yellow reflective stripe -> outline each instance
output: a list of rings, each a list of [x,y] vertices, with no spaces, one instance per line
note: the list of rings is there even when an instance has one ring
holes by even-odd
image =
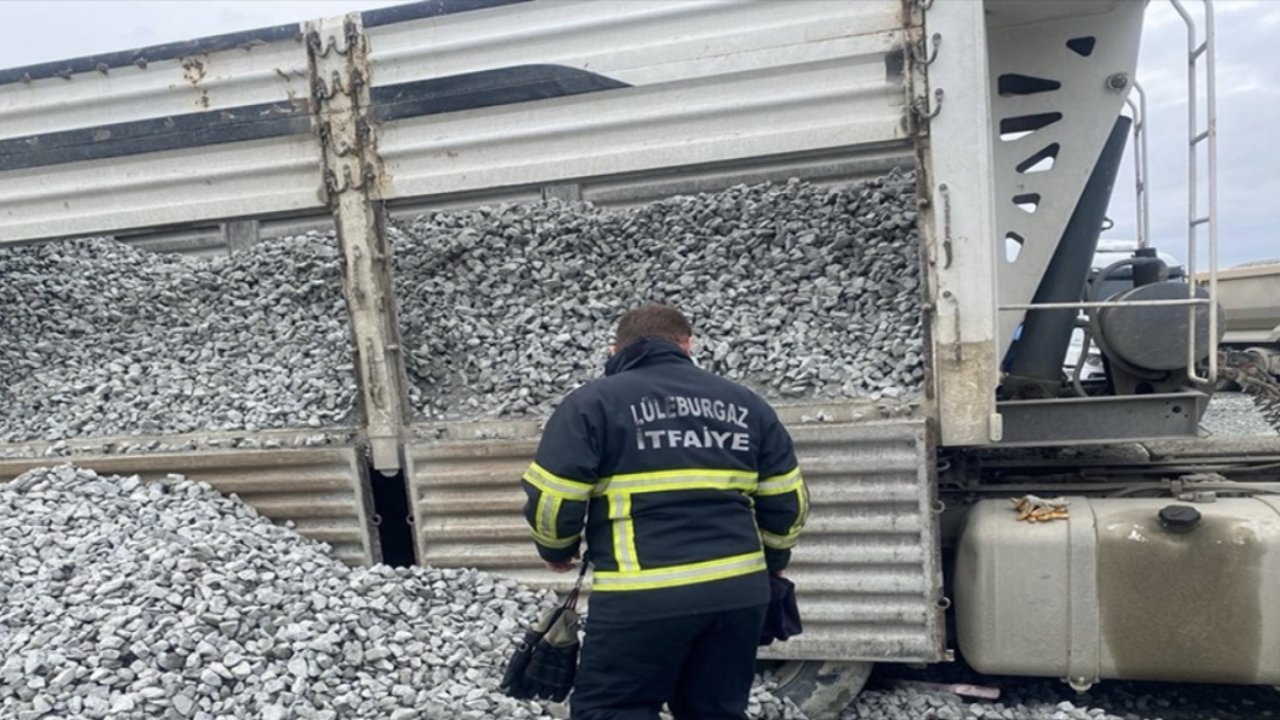
[[[522,478],[544,493],[567,500],[585,501],[589,499],[594,485],[565,478],[551,473],[536,462],[532,464]]]
[[[808,487],[802,484],[797,491],[798,496],[799,510],[796,521],[790,529],[789,535],[798,535],[807,522],[810,509],[810,500]]]
[[[535,531],[538,535],[550,537],[555,537],[555,530],[554,519],[552,515],[553,509],[553,502],[560,499],[546,493],[540,493],[535,513],[535,520],[534,527]]]
[[[636,545],[634,522],[631,516],[631,495],[623,493],[611,496],[609,500],[610,506],[609,516],[613,524],[613,536],[614,554],[618,569],[624,571],[639,571],[640,567]]]
[[[615,475],[601,479],[592,492],[597,496],[624,492],[630,493],[709,489],[714,490],[739,490],[750,492],[756,487],[757,474],[740,470],[722,470],[691,468]]]
[[[656,589],[683,586],[745,575],[765,570],[766,564],[762,550],[751,553],[709,561],[661,568],[626,571],[596,571],[593,575],[593,591],[599,592]]]
[[[760,534],[762,542],[766,547],[774,549],[791,549],[797,543],[799,535],[799,530],[786,535],[780,535],[761,530]]]
[[[534,539],[538,544],[551,549],[562,549],[570,547],[577,543],[579,538],[575,536],[567,538],[558,538],[551,536],[544,536],[536,531],[532,531],[532,535]]]
[[[787,473],[767,478],[760,482],[755,492],[757,496],[779,495],[794,491],[803,484],[803,479],[798,467]]]

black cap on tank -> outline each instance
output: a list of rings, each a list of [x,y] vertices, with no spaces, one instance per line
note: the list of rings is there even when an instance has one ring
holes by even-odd
[[[1195,508],[1185,505],[1170,505],[1160,509],[1158,515],[1162,526],[1174,532],[1184,533],[1194,529],[1199,523],[1202,517],[1200,512]]]

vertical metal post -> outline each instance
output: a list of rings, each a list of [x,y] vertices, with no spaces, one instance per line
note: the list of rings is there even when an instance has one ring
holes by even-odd
[[[994,401],[999,377],[997,293],[997,248],[992,117],[984,3],[974,2],[936,2],[919,4],[925,25],[920,37],[942,37],[946,43],[933,59],[908,54],[910,89],[920,173],[920,228],[924,241],[928,298],[925,321],[931,350],[931,382],[942,445],[979,445],[1000,441],[1004,429]],[[958,91],[963,97],[954,102],[946,102],[949,93]]]
[[[370,106],[367,50],[358,12],[346,16],[308,23],[306,36],[311,72],[312,96],[317,108],[317,129],[323,150],[325,185],[343,259],[343,287],[349,313],[360,398],[360,405],[373,466],[384,474],[393,474],[401,468],[400,447],[404,418],[404,374],[392,276],[391,251],[386,235],[381,203],[382,166],[376,150],[374,127],[367,113]]]

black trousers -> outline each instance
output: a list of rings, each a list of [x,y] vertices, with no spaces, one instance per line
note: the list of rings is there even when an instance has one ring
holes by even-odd
[[[582,655],[570,704],[572,720],[657,720],[664,702],[677,720],[745,720],[754,671],[756,652],[767,606],[763,606],[647,621],[605,622],[588,619]]]

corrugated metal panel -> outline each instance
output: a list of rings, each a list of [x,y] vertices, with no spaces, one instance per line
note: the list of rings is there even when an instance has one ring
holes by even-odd
[[[146,479],[157,479],[173,472],[204,481],[226,494],[234,493],[265,516],[277,521],[293,521],[299,533],[331,545],[337,558],[351,565],[367,565],[381,558],[373,527],[365,466],[353,447],[340,448],[179,453],[173,454],[87,456],[74,458],[75,464],[106,474],[139,475]],[[28,470],[66,460],[28,459],[0,461],[0,482],[7,481]]]
[[[30,168],[0,173],[0,243],[34,239],[104,234],[124,229],[170,225],[202,219],[300,211],[324,206],[320,146],[312,136],[304,134]]]
[[[811,519],[788,574],[798,584],[805,634],[768,651],[770,657],[928,661],[943,659],[945,648],[937,526],[934,503],[932,452],[923,419],[873,422],[789,423],[812,495]],[[538,561],[520,511],[524,499],[517,480],[536,451],[536,423],[446,423],[435,428],[441,439],[411,444],[407,449],[409,486],[415,520],[420,563],[444,567],[476,567],[516,578],[535,586],[565,589],[573,579],[547,573]],[[789,410],[782,416],[798,419],[804,410]]]
[[[373,88],[536,63],[592,73],[633,87],[390,121],[383,126],[378,146],[389,176],[387,197],[412,197],[483,188],[515,186],[906,140],[901,53],[903,34],[900,1],[765,3],[617,1],[613,2],[524,4],[369,28]]]
[[[233,49],[158,60],[147,60],[138,64],[85,72],[0,85],[0,140],[174,115],[223,110],[310,97],[306,48],[299,38],[274,42],[254,41]]]
[[[86,59],[67,61],[69,70],[61,76],[36,73],[35,79],[0,84],[0,164],[0,200],[0,243],[95,234],[219,218],[297,211],[324,206],[319,143],[308,131],[307,104],[311,94],[306,47],[300,30],[284,27],[245,34],[236,45],[237,34],[189,44],[193,52],[183,56],[169,46],[150,49],[160,55],[148,59],[146,50],[135,51],[136,62],[124,62],[113,54],[95,67]]]

